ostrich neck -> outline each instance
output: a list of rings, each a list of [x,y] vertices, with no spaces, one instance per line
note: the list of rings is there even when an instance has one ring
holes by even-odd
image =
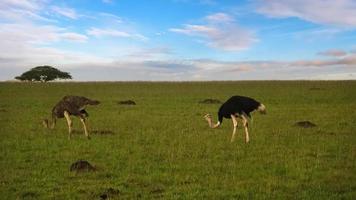
[[[213,128],[213,123],[211,118],[210,118],[208,119],[207,119],[209,126],[209,127]]]
[[[216,127],[220,126],[220,124],[218,121],[215,125],[213,122],[211,118],[209,119],[208,120],[209,126],[212,128],[218,128]]]

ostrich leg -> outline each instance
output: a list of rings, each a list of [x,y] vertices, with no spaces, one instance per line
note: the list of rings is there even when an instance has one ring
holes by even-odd
[[[87,128],[86,123],[86,119],[83,117],[81,117],[80,120],[82,123],[85,135],[87,138],[87,139],[91,139],[90,138]]]
[[[248,143],[249,141],[248,125],[248,120],[246,116],[247,115],[242,115],[243,124],[245,129],[246,139],[245,137],[245,142]]]
[[[233,124],[233,131],[231,139],[231,141],[232,143],[235,139],[236,130],[237,126],[237,120],[235,116],[236,115],[231,115],[231,117]]]
[[[54,128],[56,124],[56,117],[52,117],[52,122],[50,126],[51,129],[55,129]]]
[[[72,125],[73,125],[72,121],[70,117],[70,114],[66,111],[64,111],[64,115],[67,121],[69,134],[68,139],[70,140],[71,139]]]

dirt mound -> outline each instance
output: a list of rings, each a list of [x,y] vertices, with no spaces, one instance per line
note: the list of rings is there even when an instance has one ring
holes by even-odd
[[[20,196],[21,198],[19,199],[39,199],[39,194],[38,194],[34,192],[29,191],[27,192],[23,192]]]
[[[136,103],[132,100],[125,100],[123,101],[118,101],[117,103],[120,105],[136,105]]]
[[[157,188],[153,189],[149,192],[152,194],[161,194],[165,192],[166,191],[162,188]]]
[[[297,122],[293,125],[304,128],[310,128],[318,126],[317,125],[309,121],[300,121],[298,122]]]
[[[106,199],[110,199],[115,196],[119,196],[120,195],[120,191],[117,189],[110,188],[108,189],[100,195],[100,198],[104,200]]]
[[[73,172],[73,171],[76,172],[85,172],[94,171],[97,169],[91,165],[88,161],[83,160],[79,160],[77,161],[70,166],[70,171]]]
[[[216,99],[205,99],[201,101],[198,102],[201,104],[219,104],[222,102],[220,100]]]

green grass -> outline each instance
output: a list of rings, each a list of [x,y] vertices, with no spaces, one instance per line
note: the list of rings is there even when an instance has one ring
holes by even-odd
[[[98,199],[105,193],[112,199],[160,198],[165,199],[356,199],[356,81],[243,81],[232,82],[143,83],[139,82],[125,83],[0,83],[0,199]],[[212,113],[215,121],[219,104],[206,105],[197,103],[205,98],[213,98],[223,101],[236,94],[254,97],[264,103],[267,108],[267,115],[254,114],[254,120],[249,144],[244,144],[244,132],[240,125],[235,143],[230,143],[232,128],[231,120],[225,119],[220,129],[210,129],[202,117],[206,113]],[[92,140],[86,140],[79,120],[74,117],[74,129],[79,132],[69,142],[65,119],[59,120],[54,130],[47,130],[42,127],[41,120],[49,115],[52,108],[59,99],[68,94],[83,95],[103,102],[98,106],[88,107],[90,131],[111,131],[115,134],[91,134]],[[78,159],[87,160],[97,168],[96,172],[74,173],[69,171],[70,165]],[[318,127],[306,129],[293,126],[296,121],[308,120],[315,123]],[[138,104],[134,106],[118,105],[116,101],[132,99]]]

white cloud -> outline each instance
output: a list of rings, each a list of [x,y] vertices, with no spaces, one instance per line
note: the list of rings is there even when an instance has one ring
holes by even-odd
[[[328,56],[335,57],[342,57],[347,55],[347,52],[343,50],[337,49],[328,49],[330,50],[323,51],[318,53],[318,55]]]
[[[54,26],[44,25],[40,26],[38,25],[34,25],[30,23],[23,23],[19,24],[15,23],[13,24],[0,24],[0,38],[4,43],[11,42],[21,44],[45,44],[58,41],[59,37],[58,32],[62,31],[63,29]],[[7,46],[11,49],[10,47],[16,45]],[[5,45],[0,45],[1,47]]]
[[[77,42],[86,42],[88,38],[86,35],[84,35],[76,33],[70,32],[65,32],[67,33],[62,33],[61,32],[60,37],[66,40]]]
[[[97,37],[111,36],[112,37],[129,37],[132,36],[128,33],[123,31],[121,31],[110,29],[104,29],[92,28],[87,31],[88,36],[89,35],[91,35]]]
[[[50,44],[54,42],[58,42],[62,40],[65,40],[77,42],[86,42],[88,38],[84,35],[72,32],[66,32],[66,29],[54,26],[48,25],[36,25],[29,23],[23,23],[19,24],[0,24],[0,38],[3,42],[1,46],[10,50],[5,52],[9,52],[16,44],[21,46],[21,44],[36,45]]]
[[[39,9],[41,1],[27,0],[20,0],[22,1],[16,0],[2,0],[0,6],[1,9],[8,8],[14,9],[13,8],[19,9],[30,10],[35,10]]]
[[[73,19],[77,19],[79,17],[75,10],[71,8],[66,7],[52,6],[51,9],[56,13],[65,17]]]
[[[342,57],[337,57],[333,59],[322,60],[318,59],[312,60],[301,60],[288,63],[288,66],[298,66],[309,67],[307,66],[316,67],[323,67],[340,66],[344,66],[356,68],[356,54],[353,54],[351,53],[347,55]]]
[[[255,0],[257,12],[268,16],[277,18],[296,17],[306,21],[308,21],[319,24],[353,28],[356,28],[356,0],[270,0],[266,1],[262,0]]]
[[[218,31],[216,28],[207,26],[205,25],[194,25],[186,24],[183,29],[175,28],[170,29],[170,31],[178,33],[180,33],[188,35],[199,35],[203,36],[206,35],[206,36],[210,34],[211,35]]]
[[[140,34],[134,33],[130,33],[113,29],[105,29],[93,28],[93,27],[88,30],[87,29],[87,34],[92,36],[99,37],[119,37],[136,39],[144,41],[148,40],[148,38]]]
[[[60,50],[52,47],[46,47],[47,45],[64,40],[79,42],[85,42],[87,36],[70,32],[65,32],[65,29],[60,28],[53,26],[43,26],[21,23],[23,24],[0,24],[0,39],[2,43],[0,46],[0,68],[8,66],[16,67],[33,66],[47,64],[55,64],[55,65],[67,62],[77,62],[84,61],[88,59],[93,59],[88,56],[84,59],[82,54],[78,53]]]
[[[122,23],[123,23],[123,22],[122,18],[116,15],[109,13],[101,12],[103,13],[99,13],[100,18],[104,18],[112,20],[109,22],[114,22],[119,24]]]
[[[167,58],[173,55],[173,53],[171,49],[167,47],[156,47],[154,48],[140,48],[133,50],[135,51],[129,52],[126,56],[125,54],[125,59],[144,60],[158,60]]]
[[[216,13],[211,15],[210,15],[206,17],[207,20],[211,22],[216,22],[218,23],[221,22],[219,23],[224,22],[231,22],[235,20],[231,17],[231,16],[224,13]]]
[[[21,1],[11,0],[3,0],[0,4],[0,18],[1,20],[14,21],[27,21],[34,20],[51,21],[53,21],[37,13],[44,7],[44,2],[40,0],[36,1],[25,0]]]
[[[222,13],[215,13],[217,14],[210,15],[205,18],[206,23],[197,25],[198,24],[186,24],[181,28],[173,28],[169,29],[170,31],[187,35],[200,37],[205,39],[205,44],[213,48],[219,49],[227,51],[238,51],[246,49],[250,47],[253,43],[257,41],[252,31],[247,30],[239,26],[235,23],[233,23],[233,18],[226,14]]]

